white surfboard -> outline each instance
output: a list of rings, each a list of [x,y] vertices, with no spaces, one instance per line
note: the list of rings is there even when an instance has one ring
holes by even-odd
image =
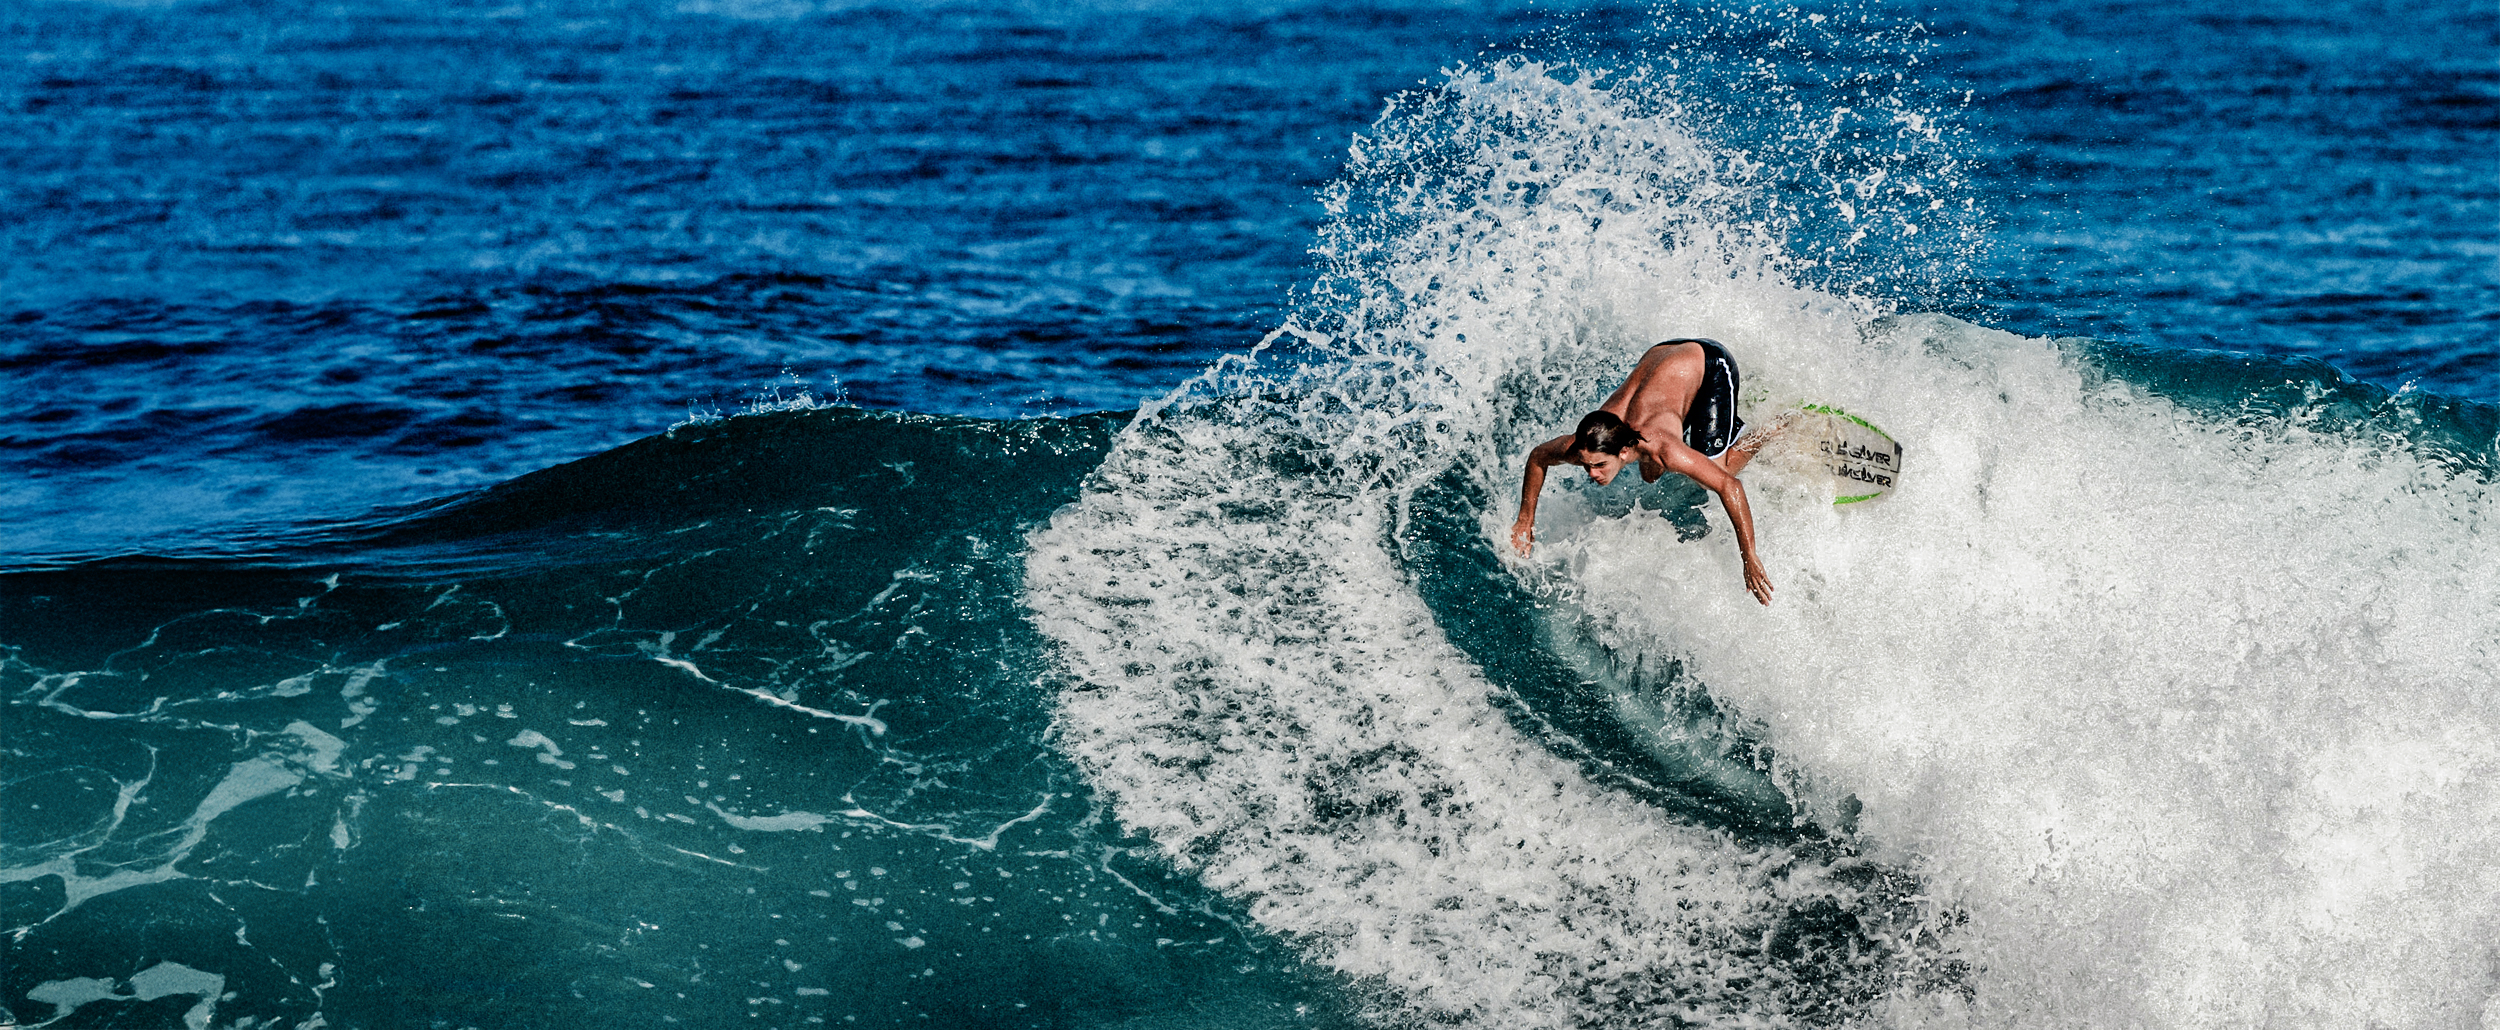
[[[1832,491],[1834,505],[1855,504],[1880,498],[1895,487],[1901,474],[1903,447],[1889,435],[1866,420],[1831,405],[1807,404],[1781,418],[1787,422],[1770,446],[1787,459],[1778,463]]]

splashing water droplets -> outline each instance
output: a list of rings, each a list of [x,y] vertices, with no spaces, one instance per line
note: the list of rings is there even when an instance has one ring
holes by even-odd
[[[1931,121],[1888,115],[1902,149],[1878,152],[1854,111],[1835,113],[1804,163],[1714,144],[1671,90],[1513,59],[1399,98],[1356,146],[1317,249],[1323,269],[1290,324],[1138,416],[1076,502],[1031,536],[1025,598],[1068,672],[1056,738],[1112,800],[1120,820],[1329,967],[1386,988],[1409,1015],[1470,1025],[1634,1025],[1653,1018],[1772,1023],[2249,1025],[2271,1011],[2332,1025],[2463,1007],[2499,882],[2441,842],[2458,827],[2500,825],[2477,789],[2500,764],[2487,704],[2500,599],[2455,571],[2499,562],[2476,529],[2492,498],[2479,474],[2383,434],[2370,449],[2304,423],[2334,399],[2302,399],[2278,414],[2202,415],[2097,370],[2090,342],[2030,340],[1938,316],[1906,316],[1847,288],[1922,253],[1845,254],[1856,231],[1920,239],[1968,232]],[[1746,370],[1740,408],[1757,419],[1806,400],[1863,412],[1904,439],[1914,470],[1885,504],[1848,512],[1780,483],[1776,461],[1747,473],[1777,605],[1753,606],[1715,501],[1689,532],[1648,493],[1632,510],[1580,484],[1548,486],[1537,560],[1499,570],[1553,609],[1548,640],[1576,635],[1601,654],[1675,661],[1744,733],[1804,827],[1859,827],[1854,837],[1740,836],[1601,782],[1507,716],[1483,670],[1445,635],[1403,555],[1415,505],[1471,498],[1479,554],[1505,540],[1521,455],[1604,397],[1647,343],[1673,335],[1727,340]],[[1853,205],[1821,214],[1778,198],[1803,189]],[[1650,705],[1622,717],[1668,733]]]
[[[1775,846],[1753,846],[1615,795],[1524,736],[1487,699],[1489,684],[1441,635],[1386,544],[1412,491],[1453,466],[1503,469],[1562,413],[1594,403],[1638,345],[1672,329],[1847,346],[1871,306],[1791,284],[1775,236],[1740,217],[1751,200],[1744,162],[1702,144],[1671,108],[1631,102],[1587,76],[1516,61],[1402,98],[1376,125],[1328,201],[1337,218],[1321,237],[1326,270],[1300,320],[1270,338],[1292,362],[1264,353],[1225,363],[1138,419],[1093,478],[1087,496],[1033,535],[1026,598],[1077,680],[1061,697],[1060,741],[1116,800],[1117,814],[1215,887],[1250,898],[1254,916],[1345,973],[1390,985],[1415,1009],[1483,1025],[1570,1025],[1625,1011],[1682,1011],[1701,1019],[1769,1012],[1809,1021],[1846,1015],[1872,986],[1918,966],[1893,943],[1922,937],[1887,891]]]

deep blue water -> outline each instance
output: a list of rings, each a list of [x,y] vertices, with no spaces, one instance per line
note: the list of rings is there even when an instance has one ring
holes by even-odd
[[[2490,504],[2500,420],[2500,14],[2486,5],[1848,5],[511,3],[17,3],[0,24],[0,693],[0,1011],[22,1026],[932,1025],[978,1027],[2061,1024],[2079,1011],[2142,1025],[2472,1025],[2500,886],[2470,860],[2500,766]],[[1886,421],[1933,484],[1841,524],[1760,476],[1781,606],[1726,609],[1695,557],[1726,542],[1694,493],[1558,490],[1542,565],[1499,554],[1519,454],[1611,388],[1640,342],[1702,332],[1732,343],[1765,405],[1837,400]],[[1886,657],[1839,673],[1804,657],[1879,622]],[[2353,840],[2396,841],[2401,861],[2351,858]]]

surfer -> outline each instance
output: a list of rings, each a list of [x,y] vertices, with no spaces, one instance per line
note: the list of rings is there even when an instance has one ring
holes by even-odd
[[[1677,339],[1656,344],[1646,352],[1623,384],[1595,411],[1583,418],[1574,433],[1554,438],[1532,449],[1526,463],[1521,504],[1511,535],[1513,545],[1523,556],[1531,550],[1537,504],[1548,467],[1565,463],[1582,466],[1595,483],[1607,485],[1624,466],[1637,459],[1644,482],[1654,482],[1669,470],[1688,477],[1719,496],[1736,531],[1747,589],[1761,604],[1769,605],[1773,588],[1756,553],[1752,520],[1743,487],[1736,475],[1768,439],[1760,432],[1740,437],[1746,427],[1735,411],[1740,374],[1724,346],[1707,339]]]

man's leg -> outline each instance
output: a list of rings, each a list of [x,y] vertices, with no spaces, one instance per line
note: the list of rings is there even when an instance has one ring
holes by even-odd
[[[1715,460],[1731,475],[1736,474],[1768,446],[1784,435],[1803,415],[1803,411],[1791,409],[1781,413],[1766,424],[1747,425],[1733,445]]]

